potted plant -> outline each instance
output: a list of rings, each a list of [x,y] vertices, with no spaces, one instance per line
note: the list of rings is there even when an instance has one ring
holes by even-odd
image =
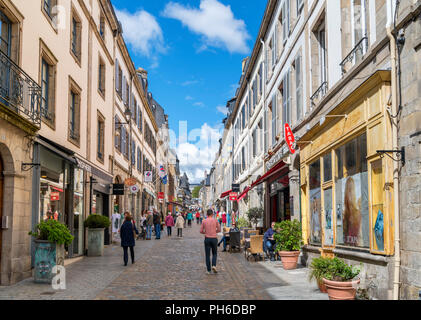
[[[237,224],[236,224],[239,229],[241,230],[245,228],[248,228],[250,224],[248,220],[242,217],[238,219]]]
[[[95,214],[91,214],[85,221],[85,225],[88,229],[88,256],[102,256],[104,248],[104,229],[109,227],[111,223],[110,219],[106,216]]]
[[[316,281],[321,292],[326,293],[327,293],[327,289],[323,281],[323,278],[327,270],[333,259],[328,257],[319,257],[313,259],[309,267],[310,271],[309,276],[309,281],[316,280]]]
[[[250,222],[254,223],[255,227],[257,227],[257,224],[258,222],[263,216],[264,211],[263,208],[259,208],[255,207],[256,208],[252,208],[247,211],[247,216]]]
[[[70,245],[74,238],[71,234],[67,226],[53,219],[39,222],[35,227],[35,231],[30,231],[28,234],[35,237],[35,257],[34,262],[35,266],[34,279],[35,283],[50,283],[55,275],[52,271],[55,265],[64,265],[65,252],[64,251],[64,245]]]
[[[294,269],[297,267],[298,259],[302,243],[302,236],[301,223],[296,220],[292,221],[286,220],[275,225],[275,229],[278,232],[274,234],[274,238],[276,242],[276,250],[281,258],[283,268],[287,270]]]
[[[323,276],[323,281],[326,286],[330,301],[331,300],[355,300],[356,291],[356,287],[361,281],[358,279],[354,281],[353,280],[360,272],[360,268],[350,266],[340,259],[336,257],[332,259],[332,260]]]

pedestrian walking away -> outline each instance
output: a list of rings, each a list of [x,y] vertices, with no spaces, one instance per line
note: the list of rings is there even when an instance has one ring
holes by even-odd
[[[153,216],[151,211],[148,211],[148,215],[146,221],[146,240],[151,240],[152,232],[153,220]]]
[[[192,212],[188,212],[187,216],[188,226],[191,227],[192,227],[192,222],[193,216]]]
[[[155,230],[156,239],[158,240],[160,239],[161,227],[161,216],[154,208],[153,221],[153,222]]]
[[[178,213],[176,221],[175,226],[177,229],[177,235],[178,237],[182,237],[182,231],[184,227],[184,222],[185,222],[181,214],[179,213]]]
[[[217,245],[218,241],[217,239],[217,235],[221,230],[220,224],[218,222],[213,216],[213,211],[209,209],[207,212],[207,218],[203,222],[200,229],[200,233],[205,235],[205,240],[204,240],[206,260],[207,273],[210,274],[212,269],[213,273],[217,273],[217,267],[216,269],[217,259]],[[211,267],[210,254],[212,250],[212,265]]]
[[[166,217],[165,222],[165,224],[167,228],[167,234],[170,238],[172,234],[172,228],[174,225],[174,220],[171,214],[170,214]]]
[[[132,223],[132,219],[131,215],[126,215],[125,220],[123,224],[120,229],[121,245],[123,248],[123,255],[124,265],[127,266],[128,260],[128,250],[130,247],[130,251],[132,264],[134,264],[135,260],[134,252],[135,240],[135,235],[139,234],[138,230],[136,229],[135,224]]]
[[[198,210],[196,213],[196,219],[198,225],[200,222],[200,213]]]

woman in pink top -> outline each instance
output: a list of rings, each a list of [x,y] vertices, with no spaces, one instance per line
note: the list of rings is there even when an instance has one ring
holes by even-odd
[[[217,220],[213,218],[213,212],[210,208],[207,212],[207,219],[204,220],[201,226],[200,233],[205,235],[205,239],[204,241],[206,258],[207,274],[211,273],[210,251],[212,251],[212,272],[217,273],[216,265],[217,259],[217,244],[218,242],[217,235],[221,230],[220,225]]]
[[[172,228],[174,225],[174,220],[171,214],[167,215],[167,216],[165,220],[165,224],[167,227],[167,234],[170,238],[172,234]]]

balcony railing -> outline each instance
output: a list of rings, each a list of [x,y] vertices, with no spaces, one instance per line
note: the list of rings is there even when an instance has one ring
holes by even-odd
[[[358,58],[363,56],[365,53],[367,49],[368,45],[368,37],[363,37],[345,58],[340,64],[342,72],[343,75],[347,72],[346,67],[347,63],[352,63],[353,66],[358,60]],[[360,51],[360,56],[358,54]]]
[[[327,92],[328,90],[328,84],[327,82],[323,82],[321,85],[312,96],[310,99],[311,101],[311,107],[315,106],[319,98],[323,97]]]
[[[40,104],[41,100],[41,87],[6,55],[0,51],[0,103],[26,119],[40,128],[41,122]]]

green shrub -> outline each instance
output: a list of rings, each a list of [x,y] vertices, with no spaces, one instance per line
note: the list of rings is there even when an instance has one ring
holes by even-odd
[[[250,224],[248,220],[242,217],[243,218],[239,218],[236,225],[239,228],[245,228],[249,227]]]
[[[108,228],[110,226],[111,222],[109,218],[105,216],[96,214],[91,214],[85,221],[85,227],[92,229]]]
[[[74,238],[71,234],[67,226],[53,219],[50,219],[45,221],[41,221],[35,228],[35,232],[30,231],[28,234],[35,237],[38,240],[43,240],[48,241],[59,244],[70,245]]]
[[[324,257],[319,257],[313,259],[309,267],[310,270],[309,275],[309,279],[311,282],[314,278],[317,282],[321,282],[323,278],[324,278],[329,266],[332,262],[333,260],[332,258]]]
[[[276,251],[298,251],[301,249],[302,241],[302,236],[301,223],[296,220],[292,221],[286,220],[275,224],[275,229],[278,232],[274,234],[274,238],[276,242]]]
[[[258,220],[262,218],[263,216],[264,211],[263,208],[256,208],[256,207],[248,210],[246,214],[250,222],[253,222],[255,226],[257,226]]]
[[[342,260],[336,257],[334,257],[328,266],[326,272],[324,273],[324,277],[328,280],[345,282],[343,281],[350,281],[356,277],[360,272],[360,268],[351,266],[347,264]]]

